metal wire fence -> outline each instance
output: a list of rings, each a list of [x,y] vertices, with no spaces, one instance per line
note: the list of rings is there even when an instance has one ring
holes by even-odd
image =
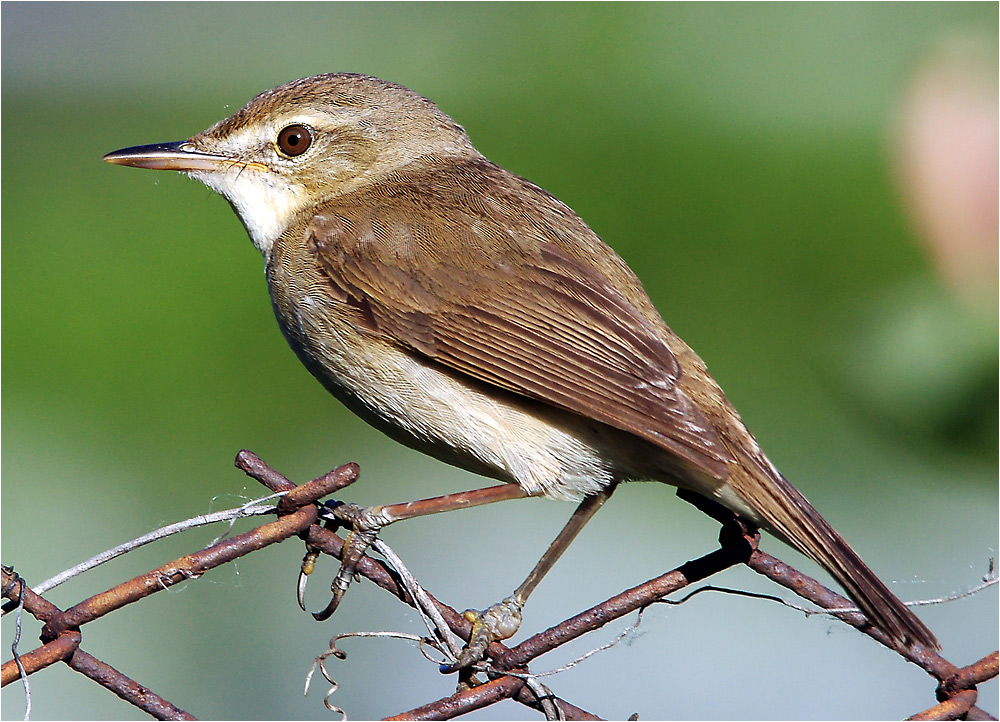
[[[11,659],[2,665],[2,687],[22,679],[27,692],[29,676],[60,661],[157,719],[192,719],[196,717],[81,649],[85,624],[274,543],[295,537],[304,540],[312,556],[319,552],[340,559],[345,542],[318,501],[357,480],[359,467],[350,463],[297,487],[249,451],[241,451],[235,465],[273,492],[277,501],[266,506],[254,502],[224,515],[205,516],[153,532],[35,587],[35,591],[9,566],[2,569],[3,612],[15,612],[17,628]],[[540,656],[626,615],[644,608],[734,565],[743,564],[816,606],[815,613],[827,613],[896,652],[901,658],[922,668],[935,680],[937,704],[914,714],[911,719],[996,719],[976,706],[978,685],[998,677],[998,652],[961,668],[932,651],[918,646],[897,650],[883,633],[869,625],[849,601],[787,564],[757,549],[758,533],[724,509],[694,494],[677,494],[723,524],[718,549],[625,591],[512,647],[493,642],[482,665],[458,671],[458,692],[386,719],[449,719],[510,698],[545,715],[546,719],[601,719],[593,714],[553,695],[528,666]],[[65,579],[164,535],[221,519],[271,514],[277,518],[236,536],[219,539],[208,547],[179,558],[61,610],[40,595]],[[386,547],[376,547],[392,564],[364,556],[355,572],[422,613],[430,630],[422,645],[436,649],[448,661],[459,639],[468,641],[472,625],[463,615],[420,588]],[[42,621],[41,646],[24,653],[18,651],[22,611]],[[720,588],[703,586],[670,603],[681,603],[702,590]],[[326,655],[340,656],[335,639]],[[994,585],[996,577],[991,574],[982,586]],[[326,675],[322,657],[317,666]],[[30,692],[25,702],[30,713]]]

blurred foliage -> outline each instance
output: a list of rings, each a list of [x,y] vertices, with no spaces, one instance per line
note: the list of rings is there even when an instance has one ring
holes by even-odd
[[[361,461],[365,476],[351,498],[364,503],[388,502],[471,487],[477,480],[393,446],[341,409],[302,369],[275,328],[257,253],[223,200],[186,178],[106,166],[99,157],[117,147],[182,138],[205,128],[269,86],[316,72],[351,70],[380,75],[423,92],[463,125],[484,155],[551,191],[580,213],[636,270],[667,321],[700,353],[771,455],[876,567],[904,573],[959,566],[911,596],[932,596],[971,582],[996,542],[997,309],[971,322],[940,287],[904,213],[892,176],[887,139],[898,98],[925,50],[943,36],[960,32],[996,45],[998,11],[993,3],[857,4],[392,4],[56,5],[2,4],[2,242],[4,559],[34,580],[164,521],[200,512],[217,494],[239,494],[244,482],[226,467],[238,448],[250,447],[290,477],[303,481],[347,460]],[[223,680],[131,650],[124,670],[198,715],[239,717],[323,714],[313,697],[291,711],[278,704],[289,691],[279,683],[269,698],[215,698]],[[207,609],[257,595],[257,582],[194,592],[188,615],[210,626],[199,654],[239,633],[239,620],[210,618]],[[326,635],[288,606],[298,548],[272,554],[286,589],[253,602],[285,635]],[[810,690],[809,708],[830,716],[902,716],[932,698],[919,676],[904,704],[861,696],[860,707],[841,708]],[[660,490],[667,525],[651,512],[650,528],[662,530],[672,562],[685,553],[681,506]],[[931,507],[963,522],[916,543],[907,524]],[[744,707],[676,708],[678,717],[771,715],[736,693]],[[171,640],[171,625],[193,624],[172,597],[155,603],[165,619],[157,638]],[[83,639],[106,636],[109,662],[122,659],[112,630],[130,611]],[[501,591],[519,581],[525,563],[494,572]],[[292,663],[294,680],[323,642],[315,640]],[[538,533],[525,558],[541,550],[561,520]],[[4,716],[21,713],[13,686],[4,692]],[[645,717],[667,714],[655,701],[637,700]],[[109,702],[94,717],[132,714]],[[647,494],[625,490],[614,501],[624,505]],[[966,662],[969,630],[955,627]],[[930,626],[947,635],[947,609]],[[392,712],[374,701],[359,716]],[[594,702],[598,714],[631,713]],[[490,603],[451,593],[454,604]],[[239,568],[256,578],[257,558]],[[472,539],[460,525],[447,538]],[[890,524],[904,539],[885,541]],[[983,698],[996,713],[995,688]],[[713,543],[710,530],[692,548]]]

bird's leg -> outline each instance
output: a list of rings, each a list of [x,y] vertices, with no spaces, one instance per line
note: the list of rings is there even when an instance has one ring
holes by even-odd
[[[527,598],[569,546],[586,524],[610,497],[614,490],[612,486],[584,499],[574,512],[570,519],[521,585],[508,597],[483,611],[468,610],[463,614],[473,625],[469,643],[454,664],[443,667],[442,672],[451,672],[471,665],[483,659],[491,642],[509,638],[517,632],[521,622],[521,612]]]
[[[332,599],[325,609],[312,615],[319,621],[327,620],[335,611],[351,582],[357,565],[381,529],[389,524],[406,519],[529,496],[519,485],[506,483],[495,486],[391,505],[363,507],[352,504],[341,504],[330,510],[335,519],[350,529],[341,555],[341,567],[331,585]],[[300,607],[305,608],[304,599],[305,581],[313,569],[315,557],[309,552],[304,559],[297,589],[297,596]]]

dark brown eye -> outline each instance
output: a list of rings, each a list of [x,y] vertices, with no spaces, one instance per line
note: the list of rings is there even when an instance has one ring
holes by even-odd
[[[312,140],[311,130],[302,125],[295,124],[286,127],[280,131],[277,137],[277,145],[280,152],[287,157],[295,157],[301,155],[310,147]]]

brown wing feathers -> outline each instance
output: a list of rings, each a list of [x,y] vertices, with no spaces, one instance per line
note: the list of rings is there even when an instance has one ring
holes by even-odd
[[[523,181],[527,198],[543,206],[534,213],[512,213],[503,199],[455,192],[456,183],[436,184],[453,190],[436,198],[447,207],[427,207],[427,201],[414,202],[419,176],[405,184],[397,177],[390,197],[346,199],[328,205],[306,229],[323,268],[337,286],[369,307],[379,331],[402,345],[475,378],[547,402],[635,434],[672,451],[705,473],[724,478],[729,457],[713,428],[676,385],[681,368],[654,325],[605,278],[561,248],[559,236],[544,223],[546,214],[566,215],[558,201]],[[527,282],[535,288],[530,297],[516,291]],[[453,263],[454,254],[465,256],[462,264]],[[598,240],[594,250],[606,249]]]

